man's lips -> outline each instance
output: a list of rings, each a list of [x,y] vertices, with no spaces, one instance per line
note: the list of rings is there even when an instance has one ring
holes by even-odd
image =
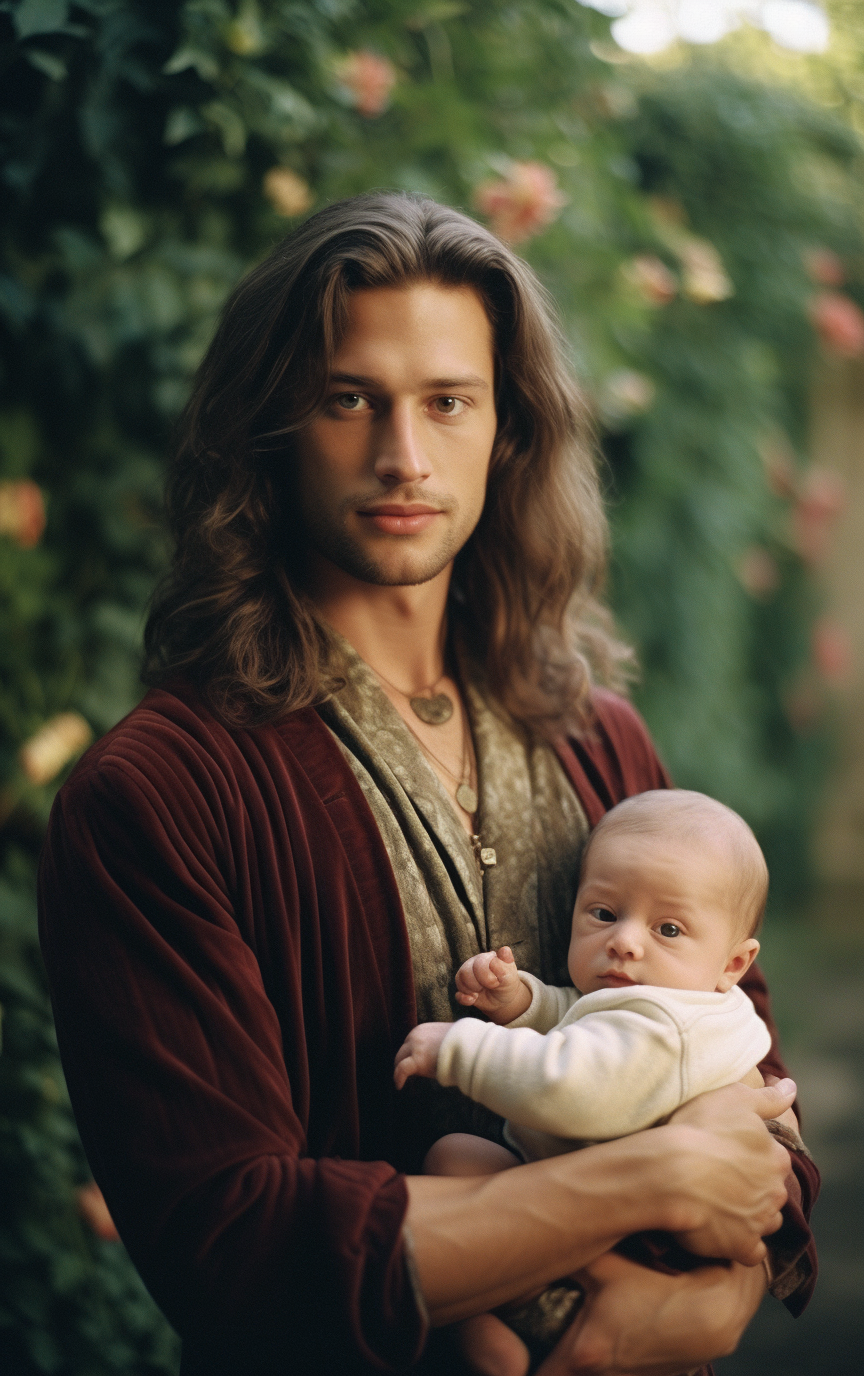
[[[440,509],[421,504],[400,504],[388,503],[357,511],[357,515],[368,521],[383,533],[399,535],[408,535],[420,533],[428,527],[435,518],[443,514]]]

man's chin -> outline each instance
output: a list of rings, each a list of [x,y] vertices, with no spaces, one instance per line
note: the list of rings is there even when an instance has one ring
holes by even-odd
[[[451,564],[456,552],[448,547],[426,552],[406,549],[394,549],[371,551],[345,541],[326,546],[318,545],[318,553],[343,572],[362,582],[381,587],[402,587],[422,585],[435,579]]]
[[[397,563],[368,560],[357,563],[352,567],[342,563],[343,571],[368,584],[384,587],[406,587],[423,585],[438,577],[453,561],[449,558],[443,562],[437,561],[426,562],[412,561],[401,561]]]

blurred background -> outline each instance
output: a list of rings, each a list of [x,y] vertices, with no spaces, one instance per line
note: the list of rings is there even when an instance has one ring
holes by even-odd
[[[311,209],[373,186],[419,190],[470,211],[525,253],[556,298],[601,434],[613,534],[610,599],[643,665],[634,693],[678,782],[716,795],[747,816],[767,852],[774,890],[763,950],[792,1067],[802,1087],[805,1136],[824,1168],[825,1188],[816,1218],[824,1275],[811,1309],[798,1321],[767,1300],[738,1353],[718,1365],[723,1376],[850,1376],[863,1368],[864,1232],[864,599],[864,6],[853,0],[206,0],[4,0],[0,5],[0,198],[0,985],[5,1041],[0,1067],[0,1366],[11,1376],[160,1376],[177,1371],[177,1343],[138,1282],[87,1172],[63,1086],[36,943],[33,883],[41,836],[54,793],[80,752],[135,704],[143,607],[167,553],[159,522],[163,453],[223,300],[241,273]]]

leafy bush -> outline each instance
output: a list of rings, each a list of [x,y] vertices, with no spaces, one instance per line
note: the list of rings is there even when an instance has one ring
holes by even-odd
[[[135,704],[142,607],[166,555],[158,521],[163,451],[222,302],[241,272],[312,207],[373,186],[420,190],[480,214],[521,242],[558,302],[604,438],[613,526],[612,600],[645,665],[637,697],[679,782],[720,795],[753,821],[784,893],[802,884],[807,821],[821,762],[818,666],[810,648],[817,603],[809,574],[836,501],[829,479],[806,469],[807,382],[816,346],[811,315],[829,348],[854,352],[861,239],[851,190],[861,150],[854,135],[818,107],[697,53],[673,70],[617,61],[603,16],[565,0],[113,0],[8,0],[0,5],[3,244],[0,268],[0,744],[2,839],[0,986],[8,1039],[0,1064],[4,1217],[0,1354],[8,1372],[144,1373],[174,1370],[175,1348],[118,1244],[98,1239],[80,1218],[78,1190],[88,1178],[62,1083],[35,939],[32,876],[48,806],[72,754]]]

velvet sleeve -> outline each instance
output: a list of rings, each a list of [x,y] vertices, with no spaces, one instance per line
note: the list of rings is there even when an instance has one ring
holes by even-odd
[[[790,1151],[790,1173],[786,1181],[788,1199],[783,1211],[783,1226],[767,1242],[771,1255],[774,1278],[771,1290],[795,1316],[801,1313],[811,1298],[817,1278],[817,1258],[815,1242],[809,1226],[809,1218],[819,1192],[820,1180],[819,1171],[811,1157],[800,1151]],[[762,1073],[783,1078],[788,1074],[779,1050],[777,1029],[771,1013],[770,999],[764,975],[757,965],[753,965],[741,981],[740,987],[751,998],[757,1011],[767,1026],[772,1038],[771,1050],[758,1067]],[[793,1106],[800,1122],[800,1113],[797,1103]]]
[[[150,1291],[184,1339],[184,1375],[295,1370],[341,1373],[401,1369],[415,1360],[424,1342],[425,1324],[403,1255],[402,1225],[407,1205],[405,1178],[386,1162],[314,1157],[309,1152],[310,1083],[326,1054],[326,1025],[306,1032],[299,1014],[290,1028],[290,1047],[264,983],[258,959],[236,918],[235,899],[250,877],[242,858],[254,840],[229,814],[237,806],[218,777],[170,769],[155,751],[146,772],[111,755],[74,776],[54,805],[40,878],[40,921],[61,1053],[85,1150],[121,1234]],[[322,996],[322,955],[295,941],[296,966],[285,973],[299,1005]],[[286,892],[302,905],[290,854],[280,858]],[[292,1084],[285,1063],[301,1068]]]

